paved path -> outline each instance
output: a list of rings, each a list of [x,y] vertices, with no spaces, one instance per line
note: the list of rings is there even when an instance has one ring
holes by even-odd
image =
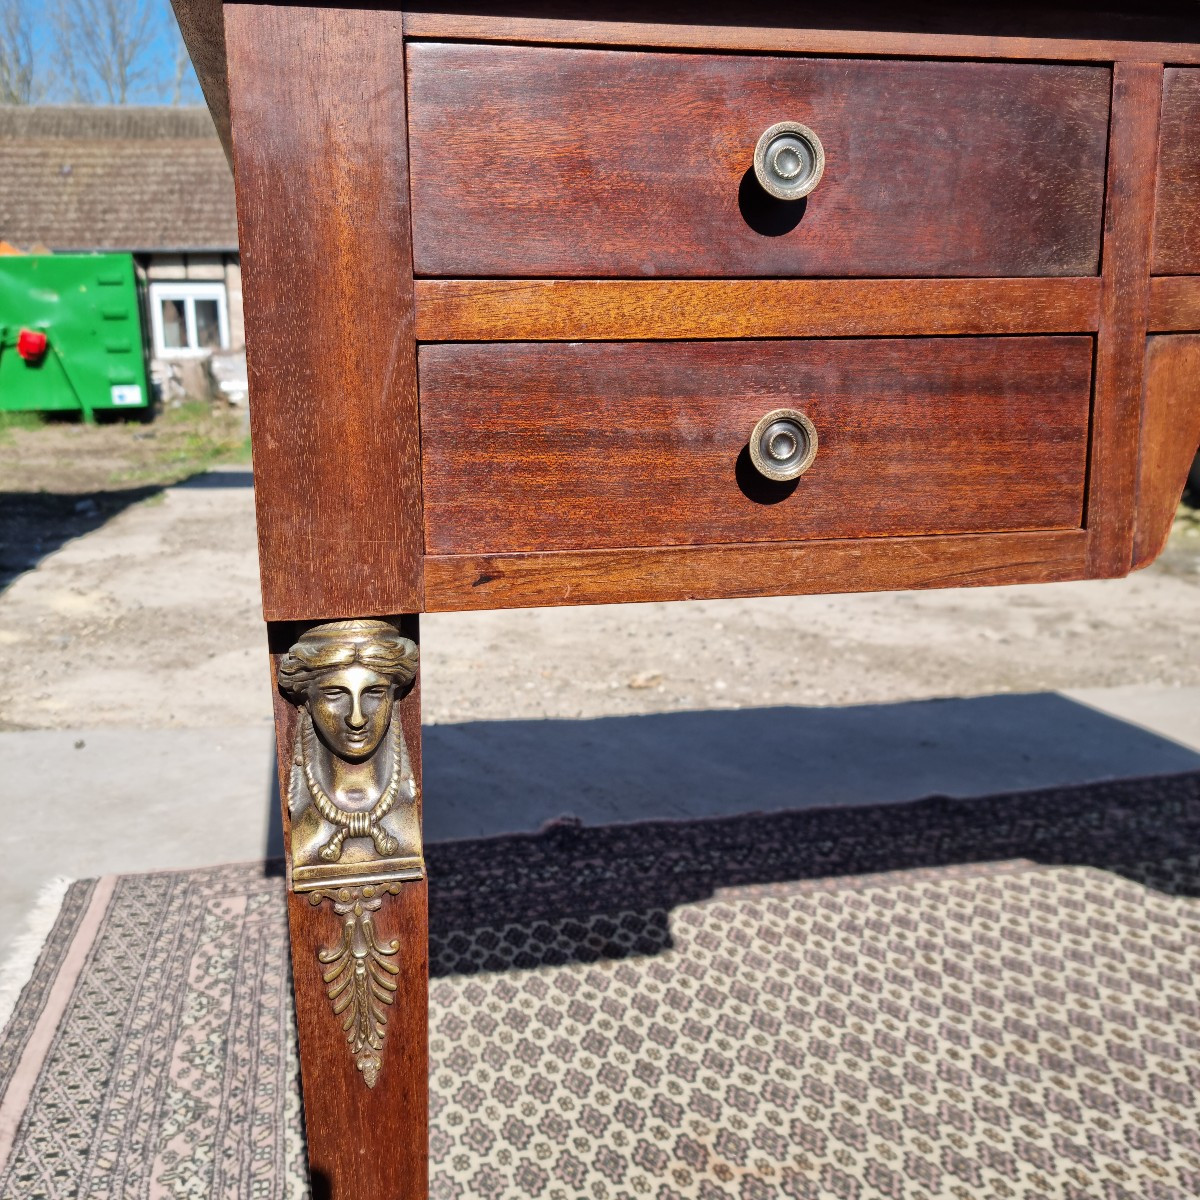
[[[941,793],[975,797],[1006,790],[1200,768],[1200,556],[1182,543],[1158,567],[1121,581],[943,592],[442,615],[424,618],[427,834],[431,840],[533,828],[568,813],[590,823],[828,804],[881,803]],[[138,506],[51,555],[0,595],[0,731],[0,854],[0,960],[40,884],[51,876],[177,867],[260,857],[278,849],[268,691],[255,568],[252,493],[246,471],[215,472]]]

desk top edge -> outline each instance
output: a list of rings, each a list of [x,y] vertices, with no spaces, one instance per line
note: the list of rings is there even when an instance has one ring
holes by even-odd
[[[383,12],[403,10],[405,37],[735,52],[945,58],[984,58],[1093,62],[1140,61],[1200,65],[1200,32],[1170,5],[1150,6],[1125,3],[1103,14],[1073,6],[980,5],[957,2],[881,6],[862,2],[842,6],[833,24],[827,5],[791,4],[785,12],[771,3],[753,3],[738,9],[739,24],[729,24],[728,9],[712,4],[629,6],[612,2],[599,17],[594,6],[511,2],[489,4],[362,4]],[[226,155],[232,156],[223,0],[171,0]]]

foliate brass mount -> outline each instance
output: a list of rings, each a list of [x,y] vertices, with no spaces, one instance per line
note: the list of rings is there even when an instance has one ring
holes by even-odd
[[[354,888],[334,888],[314,890],[309,893],[309,902],[315,906],[327,899],[332,901],[336,913],[343,918],[342,937],[338,946],[317,952],[319,961],[326,968],[322,977],[335,1017],[343,1017],[342,1028],[356,1065],[368,1087],[374,1088],[382,1067],[382,1053],[388,1017],[387,1009],[394,1001],[397,985],[394,978],[400,970],[395,961],[399,948],[398,939],[382,945],[376,935],[372,915],[380,909],[384,893],[399,894],[402,884],[395,882]]]
[[[825,154],[821,141],[812,129],[798,122],[784,121],[771,126],[759,138],[754,151],[754,171],[759,183],[768,194],[780,200],[791,201],[802,199],[814,190],[822,176],[825,164]]]
[[[818,446],[817,430],[805,413],[790,409],[777,409],[767,413],[755,424],[749,440],[749,449],[751,460],[756,470],[768,479],[781,482],[796,479],[810,468],[815,458]]]
[[[339,944],[317,952],[324,983],[357,1067],[367,1087],[374,1087],[381,1070],[388,1009],[395,999],[399,940],[380,942],[373,921],[385,894],[398,895],[405,882],[424,878],[418,791],[398,710],[400,694],[416,679],[418,646],[386,621],[357,620],[327,623],[308,630],[279,661],[278,683],[299,709],[288,791],[290,821],[289,858],[293,891],[307,893],[314,907],[328,900],[343,923]]]

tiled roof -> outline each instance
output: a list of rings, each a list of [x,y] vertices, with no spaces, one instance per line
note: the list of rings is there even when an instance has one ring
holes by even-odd
[[[209,114],[203,107],[0,106],[0,238],[24,249],[39,242],[56,251],[79,250],[233,250],[238,245],[232,176]]]

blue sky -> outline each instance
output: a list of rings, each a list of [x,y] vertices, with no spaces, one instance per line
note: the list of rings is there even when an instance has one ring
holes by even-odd
[[[155,35],[140,61],[150,77],[149,81],[134,89],[129,96],[129,103],[152,104],[171,103],[175,97],[175,41],[177,28],[169,0],[147,0]],[[57,52],[53,26],[51,20],[36,20],[29,25],[34,31],[34,56],[36,72],[40,85],[38,99],[44,102],[69,102],[77,98],[71,82],[67,79],[61,55]],[[189,60],[179,87],[179,97],[183,103],[203,103],[203,98]],[[80,61],[81,77],[87,92],[85,98],[100,103],[107,103],[107,98],[94,73]],[[26,12],[46,13],[48,8],[36,0],[26,0]],[[132,8],[137,0],[129,0]]]
[[[181,88],[184,102],[202,103],[203,99],[194,70],[189,59],[186,69],[186,75]],[[171,39],[164,31],[156,40],[153,52],[166,65],[168,76],[173,75],[173,48]],[[158,0],[164,13],[164,22],[172,32],[178,29],[169,0]]]

